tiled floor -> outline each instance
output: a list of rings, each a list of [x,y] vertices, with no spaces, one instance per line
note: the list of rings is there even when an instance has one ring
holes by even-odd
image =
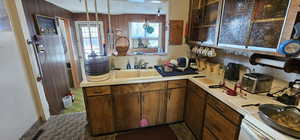
[[[118,134],[107,135],[107,136],[92,137],[87,130],[87,128],[86,113],[72,113],[74,114],[60,115],[51,117],[50,120],[43,124],[39,129],[39,130],[43,130],[43,133],[39,136],[38,140],[115,140],[115,136]],[[174,132],[179,140],[195,140],[194,136],[192,134],[189,130],[185,125],[184,123],[179,123],[181,124],[176,124],[170,125],[171,128]],[[27,140],[31,140],[32,138],[36,133],[37,132],[30,132],[29,130],[29,135],[26,136],[22,139]]]

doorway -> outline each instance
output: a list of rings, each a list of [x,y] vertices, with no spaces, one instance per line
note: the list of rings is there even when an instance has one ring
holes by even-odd
[[[80,68],[77,64],[78,60],[76,47],[73,47],[74,43],[74,31],[72,27],[72,21],[71,12],[43,0],[22,0],[22,2],[30,35],[32,37],[33,47],[35,49],[35,53],[40,69],[40,75],[42,75],[40,79],[43,85],[46,98],[49,105],[49,110],[51,115],[57,115],[63,113],[64,107],[63,101],[62,99],[71,92],[72,87],[78,88],[80,83],[81,73]],[[43,31],[49,32],[48,24],[51,28],[56,30],[56,33],[51,30],[49,31],[53,33],[41,33],[38,27],[42,24],[46,27]],[[37,22],[37,16],[44,17],[44,22],[40,23]],[[50,24],[45,21],[53,21],[54,24]]]

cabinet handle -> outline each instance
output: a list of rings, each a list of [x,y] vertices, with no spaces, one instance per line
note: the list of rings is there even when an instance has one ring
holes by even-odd
[[[215,125],[216,124],[211,124],[212,128],[219,132],[221,132],[220,128]]]
[[[94,94],[101,94],[101,92],[99,92],[95,91]]]
[[[217,106],[216,105],[216,109],[218,112],[223,114],[224,112],[224,110],[220,108]]]

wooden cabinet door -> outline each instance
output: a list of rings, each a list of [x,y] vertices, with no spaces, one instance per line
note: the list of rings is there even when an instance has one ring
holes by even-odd
[[[200,41],[202,45],[207,46],[216,46],[217,44],[217,39],[219,30],[219,26],[222,8],[222,4],[223,0],[199,0],[197,1],[193,1],[191,2],[190,19],[191,24],[190,27],[190,40],[193,41]]]
[[[201,98],[196,92],[194,89],[189,89],[187,95],[186,105],[185,110],[185,122],[186,124],[191,130],[196,137],[198,139],[202,138],[201,137],[202,132],[204,115],[205,111],[205,107],[206,101],[205,103],[205,98]]]
[[[169,123],[180,121],[184,121],[183,120],[184,104],[186,91],[186,88],[179,88],[175,89],[169,89],[168,92],[167,107],[167,111],[166,122]]]
[[[203,130],[203,135],[202,140],[219,140],[205,127]]]
[[[141,105],[140,100],[140,93],[125,93],[127,94],[121,93],[115,93],[114,95],[115,107],[115,111],[116,125],[115,125],[117,130],[125,130],[139,127],[140,115],[140,108]]]
[[[160,90],[162,91],[158,91],[146,92],[142,93],[142,118],[148,120],[149,124],[149,126],[151,126],[165,123],[165,118],[166,106],[165,101],[166,91],[164,90]]]
[[[238,139],[239,127],[236,126],[224,117],[223,116],[222,114],[218,112],[209,105],[207,105],[205,119],[205,126],[213,135],[217,137],[217,139],[232,140]]]
[[[112,103],[112,96],[110,95],[103,95],[105,96],[100,96],[88,97],[87,102],[87,109],[88,114],[89,126],[91,130],[92,135],[102,134],[107,133],[113,132],[114,130],[114,123]]]

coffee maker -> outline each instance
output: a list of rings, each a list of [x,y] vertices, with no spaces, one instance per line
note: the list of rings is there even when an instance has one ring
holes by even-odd
[[[240,65],[238,64],[233,63],[229,63],[225,68],[224,78],[227,80],[231,81],[235,81],[235,82],[239,80],[240,74]]]

